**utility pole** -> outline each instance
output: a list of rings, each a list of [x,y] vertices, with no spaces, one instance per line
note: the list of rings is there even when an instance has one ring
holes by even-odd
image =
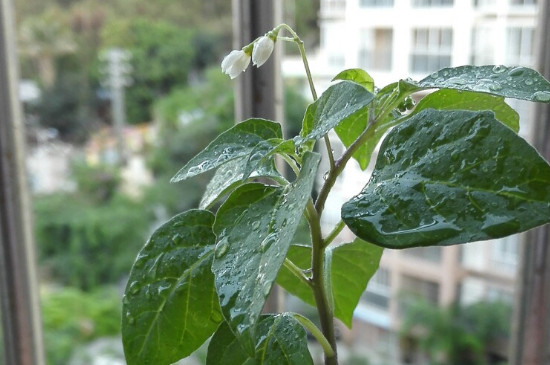
[[[236,83],[235,90],[235,117],[237,122],[253,117],[258,117],[281,122],[283,114],[282,109],[283,99],[279,57],[281,53],[276,49],[268,61],[259,68],[251,65],[245,72],[235,79]],[[282,21],[282,0],[233,0],[233,49],[240,49],[255,39],[271,30]],[[274,285],[264,307],[264,312],[281,312],[283,298],[278,287]],[[280,47],[280,42],[276,42],[276,47]]]
[[[104,73],[106,78],[105,82],[110,90],[113,124],[117,141],[117,161],[119,165],[124,165],[127,158],[123,133],[126,122],[126,116],[124,92],[124,88],[130,85],[131,81],[129,75],[132,69],[129,63],[132,55],[127,51],[117,48],[111,48],[100,58],[107,62],[107,67]]]
[[[16,56],[13,5],[12,0],[0,0],[0,301],[2,320],[2,331],[4,346],[4,365],[44,365],[44,353],[41,329],[41,321],[32,230],[28,189],[24,156],[24,128],[21,107],[18,97],[18,65]]]
[[[522,251],[520,269],[518,280],[516,308],[511,341],[511,348],[510,365],[550,365],[550,224],[525,233],[521,247]],[[550,0],[540,0],[539,4],[537,69],[546,79],[550,79]],[[535,126],[534,145],[546,160],[550,160],[550,104],[537,103],[535,107]]]

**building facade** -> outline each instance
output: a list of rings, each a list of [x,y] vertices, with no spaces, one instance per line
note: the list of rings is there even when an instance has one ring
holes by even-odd
[[[321,0],[319,17],[320,35],[320,48],[314,51],[310,62],[316,84],[326,87],[334,76],[343,69],[360,67],[368,71],[379,88],[399,79],[409,77],[418,80],[441,68],[469,64],[479,65],[494,64],[533,66],[536,41],[537,0]],[[417,363],[423,361],[409,354],[399,333],[406,294],[413,292],[427,301],[437,305],[448,305],[452,303],[470,304],[482,300],[501,300],[513,303],[514,282],[519,259],[518,236],[502,239],[441,248],[431,247],[402,250],[385,250],[379,269],[363,296],[355,313],[354,331],[349,338],[350,344],[361,347],[368,343],[370,348],[364,349],[373,364]],[[340,179],[327,203],[327,207],[338,207],[333,211],[326,211],[323,221],[329,227],[337,223],[341,204],[359,192],[368,180],[369,170],[365,172],[352,165]],[[529,103],[507,100],[520,113],[521,135],[528,138],[530,134],[531,107]],[[301,72],[299,62],[288,58],[282,66],[287,77],[297,77]]]

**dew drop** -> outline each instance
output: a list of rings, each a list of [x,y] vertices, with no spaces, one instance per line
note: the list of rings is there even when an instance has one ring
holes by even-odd
[[[178,245],[181,243],[182,239],[181,235],[179,234],[174,234],[171,239],[172,243],[177,246]]]
[[[527,86],[530,86],[534,84],[534,80],[530,78],[526,79],[524,80],[526,81],[524,81]]]
[[[502,90],[502,86],[498,83],[491,83],[493,84],[489,85],[489,89],[492,91],[498,91]]]
[[[546,91],[537,91],[533,96],[534,100],[538,102],[550,102],[550,92]]]
[[[254,221],[252,224],[252,228],[253,230],[257,230],[259,228],[260,224],[260,222],[258,221]]]
[[[215,253],[215,257],[218,258],[218,259],[223,257],[228,251],[229,247],[229,243],[227,239],[228,238],[225,238],[217,244]]]
[[[128,291],[130,294],[131,295],[136,295],[140,290],[140,286],[138,281],[133,281],[130,285]]]
[[[507,68],[501,65],[497,65],[493,67],[493,72],[497,73],[501,73],[505,71],[506,69]]]
[[[508,75],[513,77],[517,77],[523,75],[526,69],[523,67],[517,67],[515,68],[514,68],[508,72]]]
[[[124,305],[128,305],[130,301],[129,300],[128,296],[126,295],[124,295],[122,301]]]

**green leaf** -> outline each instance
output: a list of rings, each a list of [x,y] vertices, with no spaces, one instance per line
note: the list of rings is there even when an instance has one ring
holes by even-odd
[[[334,315],[351,329],[353,313],[370,279],[378,268],[383,248],[367,243],[359,238],[350,243],[327,248],[333,252],[326,257],[332,257],[331,272],[331,278],[334,302]],[[315,301],[310,287],[295,277],[287,268],[283,267],[280,272],[277,281],[284,289],[311,305],[315,305]],[[305,246],[291,246],[287,257],[300,268],[307,270],[311,265],[311,247]]]
[[[500,97],[482,93],[462,91],[450,89],[444,89],[433,92],[422,99],[411,114],[411,116],[416,114],[421,111],[426,109],[449,110],[456,110],[460,109],[473,111],[490,110],[494,112],[497,119],[498,120],[512,129],[517,133],[519,130],[519,114],[505,102],[503,97]]]
[[[274,122],[263,119],[249,119],[238,124],[221,134],[202,151],[190,160],[170,181],[177,182],[205,172],[216,168],[236,158],[249,155],[256,145],[262,141],[274,138],[282,138],[282,131],[279,123]]]
[[[304,117],[302,129],[298,143],[302,143],[309,140],[316,140],[321,138],[332,129],[340,123],[367,106],[372,100],[374,95],[360,85],[349,81],[343,81],[329,87],[321,96],[318,100],[308,106]]]
[[[273,156],[276,154],[287,154],[294,155],[296,147],[293,140],[271,139],[269,140],[260,142],[251,152],[246,162],[246,166],[244,171],[243,178],[246,178],[269,160],[273,161]]]
[[[206,209],[210,207],[222,197],[235,189],[248,179],[243,176],[256,178],[257,177],[269,177],[275,179],[282,179],[282,177],[278,172],[275,167],[273,159],[266,160],[254,167],[254,171],[251,173],[247,170],[249,167],[247,163],[249,156],[243,156],[230,161],[219,168],[218,169],[208,184],[202,197],[199,207],[202,209]]]
[[[452,68],[445,68],[430,75],[416,84],[423,88],[445,88],[469,91],[482,92],[509,98],[519,99],[538,102],[550,102],[550,83],[540,75],[537,71],[524,67],[507,67],[498,65],[496,66],[488,65],[490,66],[463,66]]]
[[[123,302],[122,332],[125,355],[129,365],[156,365],[171,364],[195,351],[216,329],[222,318],[214,285],[214,277],[210,269],[214,253],[215,236],[212,231],[214,216],[209,211],[191,210],[176,216],[155,231],[150,239],[140,252],[131,271]]]
[[[304,156],[302,169],[295,182],[283,188],[263,185],[258,183],[245,184],[232,193],[218,211],[214,228],[218,238],[215,257],[212,268],[223,314],[240,335],[255,325],[271,287],[283,262],[311,192],[318,163],[320,158],[318,154],[308,152]],[[250,346],[250,339],[244,339],[245,346]]]
[[[384,247],[397,248],[436,245],[448,245],[501,237],[526,230],[548,222],[550,218],[550,166],[529,144],[511,130],[496,120],[492,112],[442,111],[428,109],[420,112],[391,131],[382,145],[372,177],[361,193],[342,206],[342,218],[354,233],[364,239]]]
[[[307,346],[307,334],[299,322],[288,313],[276,315],[261,315],[256,331],[254,350],[249,353],[244,350],[228,324],[224,322],[215,333],[209,345],[206,365],[239,365],[243,364],[250,365],[314,365]]]
[[[401,115],[395,110],[402,101],[414,92],[421,89],[407,81],[401,80],[401,81],[388,85],[379,91],[376,95],[372,104],[375,105],[376,110],[375,114],[376,120],[368,132],[369,136],[353,155],[353,158],[358,161],[361,169],[365,170],[368,166],[373,152],[383,135],[391,128]],[[368,109],[364,108],[335,127],[335,131],[344,145],[348,147],[359,137],[367,127],[368,123]]]
[[[345,80],[352,81],[366,88],[369,92],[374,93],[374,80],[365,70],[358,68],[350,69],[342,71],[338,75],[334,77],[332,81],[341,80]]]

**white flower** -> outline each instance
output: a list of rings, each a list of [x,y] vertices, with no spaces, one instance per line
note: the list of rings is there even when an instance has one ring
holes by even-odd
[[[252,54],[252,60],[253,64],[259,67],[263,65],[267,60],[270,56],[274,49],[274,42],[272,38],[268,36],[261,36],[254,44]]]
[[[251,59],[250,55],[243,50],[232,50],[223,60],[221,64],[222,72],[223,72],[229,75],[231,79],[236,78],[240,73],[245,71],[249,64]]]

